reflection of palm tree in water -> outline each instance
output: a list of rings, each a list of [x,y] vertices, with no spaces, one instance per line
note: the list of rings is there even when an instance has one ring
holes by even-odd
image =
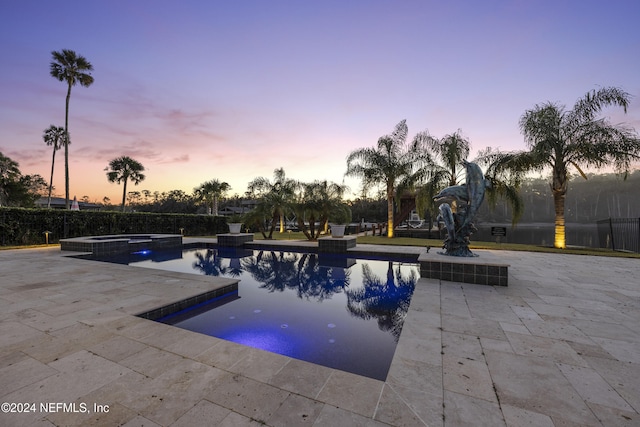
[[[259,283],[261,283],[260,287],[269,290],[270,292],[279,291],[284,291],[294,281],[296,275],[295,266],[298,258],[297,254],[281,252],[277,253],[273,251],[260,251],[256,257],[249,257],[242,260],[242,269],[247,272]]]
[[[238,277],[241,275],[243,271],[241,263],[241,258],[237,257],[231,257],[233,258],[229,258],[229,265],[225,272],[227,276]]]
[[[349,276],[351,271],[337,267],[327,267],[320,265],[317,254],[305,254],[300,258],[298,270],[298,282],[297,291],[300,298],[314,299],[321,301],[331,298],[333,294],[342,292],[349,285],[350,280]],[[341,274],[338,274],[339,270]]]
[[[193,268],[199,270],[206,275],[213,276],[218,276],[237,277],[241,275],[243,270],[239,261],[239,258],[227,258],[220,255],[216,249],[207,249],[206,252],[199,251],[195,252],[195,256],[198,260],[193,263]],[[223,266],[223,259],[229,259],[229,266]]]
[[[319,266],[317,254],[281,253],[260,251],[256,257],[250,257],[242,260],[243,269],[252,275],[257,282],[261,283],[261,287],[271,292],[278,291],[282,292],[288,289],[294,290],[299,298],[314,299],[321,301],[342,290],[349,285],[349,271],[341,275],[335,274],[334,268]]]
[[[403,277],[399,264],[394,275],[393,264],[390,260],[388,266],[386,282],[375,276],[367,264],[362,264],[363,282],[363,287],[358,289],[352,289],[345,291],[348,298],[347,308],[351,314],[364,319],[376,318],[381,331],[389,331],[397,342],[401,332],[404,319],[409,307],[410,300],[417,278],[416,272],[412,269],[409,277]]]
[[[195,253],[197,260],[193,264],[193,268],[202,271],[205,275],[214,276],[221,276],[226,272],[226,268],[223,267],[221,262],[222,258],[218,256],[217,250],[213,249],[207,249],[205,253],[199,251]]]

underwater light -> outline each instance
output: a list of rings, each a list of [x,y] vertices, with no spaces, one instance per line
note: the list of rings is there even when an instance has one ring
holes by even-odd
[[[140,251],[134,252],[131,254],[138,255],[149,255],[153,251],[145,249]]]

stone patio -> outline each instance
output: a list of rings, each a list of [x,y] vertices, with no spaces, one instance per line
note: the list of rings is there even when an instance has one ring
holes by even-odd
[[[426,279],[418,282],[387,380],[383,382],[281,356],[139,318],[136,314],[231,284],[233,280],[153,270],[69,258],[57,245],[50,248],[0,251],[0,392],[3,402],[36,404],[29,413],[0,413],[1,426],[85,426],[89,425],[162,426],[385,426],[640,426],[640,260],[532,253],[475,251],[501,257],[510,267],[508,288]],[[420,251],[424,248],[383,248],[387,251]],[[375,252],[379,247],[358,244],[358,249]],[[289,242],[303,248],[306,242]]]

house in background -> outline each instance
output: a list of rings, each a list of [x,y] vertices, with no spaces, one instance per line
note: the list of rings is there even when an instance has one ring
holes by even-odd
[[[235,206],[228,205],[221,208],[218,212],[220,216],[225,216],[242,215],[254,209],[257,205],[257,201],[249,199],[250,200],[241,200],[239,204],[241,206],[237,206],[237,201]]]
[[[53,209],[65,209],[65,198],[57,197],[52,197],[50,207]],[[93,203],[89,203],[78,201],[78,205],[80,210],[98,210],[102,208],[102,206],[98,204]],[[38,208],[47,208],[48,197],[41,197],[40,199],[36,200],[35,205]]]

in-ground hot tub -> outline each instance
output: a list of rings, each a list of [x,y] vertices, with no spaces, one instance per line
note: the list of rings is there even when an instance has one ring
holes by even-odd
[[[182,235],[164,234],[123,234],[119,235],[87,236],[60,240],[61,246],[61,250],[66,251],[85,252],[89,252],[95,255],[110,255],[135,252],[142,250],[151,250],[161,248],[165,248],[182,246]]]

